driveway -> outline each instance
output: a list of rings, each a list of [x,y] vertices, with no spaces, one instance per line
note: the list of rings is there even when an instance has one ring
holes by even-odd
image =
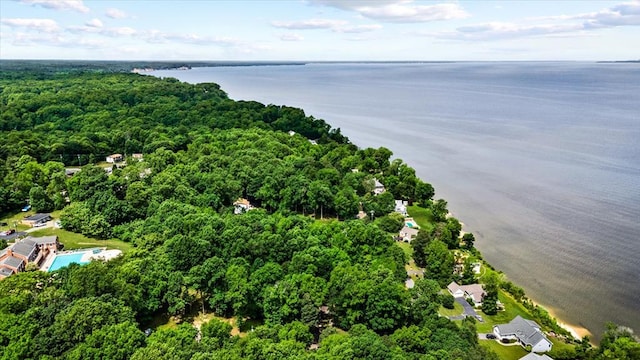
[[[463,298],[455,298],[455,301],[462,305],[464,310],[463,313],[464,315],[469,316],[476,318],[479,322],[484,322],[484,321],[480,315],[476,313],[475,309]]]

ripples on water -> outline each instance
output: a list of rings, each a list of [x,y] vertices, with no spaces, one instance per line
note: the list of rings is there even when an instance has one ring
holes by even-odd
[[[435,186],[438,196],[448,199],[450,209],[478,238],[477,245],[490,263],[503,271],[535,300],[553,309],[557,316],[570,323],[586,327],[599,336],[607,320],[640,329],[640,141],[640,64],[548,63],[452,63],[448,64],[312,64],[304,66],[274,66],[201,68],[188,71],[158,71],[153,75],[174,77],[187,82],[217,82],[233,98],[302,107],[310,115],[324,119],[361,147],[385,146],[416,169],[418,175]]]

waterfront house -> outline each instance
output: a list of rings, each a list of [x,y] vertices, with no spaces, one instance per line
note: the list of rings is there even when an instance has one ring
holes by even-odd
[[[399,200],[395,200],[395,207],[394,211],[401,214],[406,217],[408,215],[407,211],[408,201]]]
[[[498,339],[515,339],[524,348],[530,347],[531,352],[547,352],[551,350],[552,344],[542,332],[540,326],[535,321],[523,319],[522,317],[518,315],[510,322],[507,324],[494,325],[493,332]]]
[[[520,360],[552,360],[554,359],[545,354],[540,355],[532,352],[524,356],[519,359]]]
[[[113,154],[106,157],[106,162],[111,163],[121,162],[123,159],[123,155],[121,154]]]
[[[481,284],[460,285],[453,281],[447,286],[447,290],[449,291],[451,295],[457,298],[471,299],[476,307],[481,306],[482,304],[482,300],[486,293],[483,288]]]

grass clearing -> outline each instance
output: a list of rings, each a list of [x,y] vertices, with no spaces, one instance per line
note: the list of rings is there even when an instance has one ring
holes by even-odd
[[[412,217],[420,228],[426,230],[431,230],[435,224],[432,219],[432,215],[430,209],[423,208],[415,205],[407,207],[407,211],[410,217]]]
[[[477,324],[478,332],[487,333],[492,331],[494,325],[510,323],[509,322],[518,315],[526,319],[534,319],[529,313],[524,306],[517,302],[510,295],[506,294],[503,290],[499,290],[498,297],[500,301],[504,305],[505,309],[504,311],[500,311],[495,315],[488,315],[481,313],[485,321]]]
[[[494,340],[480,340],[479,344],[484,347],[493,350],[498,356],[502,360],[517,360],[526,355],[528,352],[518,345],[512,346],[505,346]]]
[[[29,234],[35,237],[57,235],[60,242],[64,244],[64,250],[71,250],[95,247],[106,247],[110,249],[117,249],[125,253],[133,248],[132,244],[116,239],[101,240],[89,238],[81,234],[70,232],[63,229],[47,228],[35,231]]]
[[[409,243],[398,241],[396,241],[395,244],[400,247],[403,251],[405,255],[408,260],[413,258],[413,249]]]
[[[458,316],[463,314],[464,309],[461,304],[457,303],[459,302],[454,301],[454,309],[448,309],[441,306],[438,312],[441,316],[447,316],[445,317],[454,316]]]

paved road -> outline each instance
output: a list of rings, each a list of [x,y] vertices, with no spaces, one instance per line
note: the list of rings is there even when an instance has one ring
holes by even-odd
[[[464,310],[463,314],[469,316],[476,318],[476,319],[481,322],[485,322],[484,321],[480,315],[476,313],[475,309],[463,298],[455,298],[455,301],[462,305],[464,309]]]

